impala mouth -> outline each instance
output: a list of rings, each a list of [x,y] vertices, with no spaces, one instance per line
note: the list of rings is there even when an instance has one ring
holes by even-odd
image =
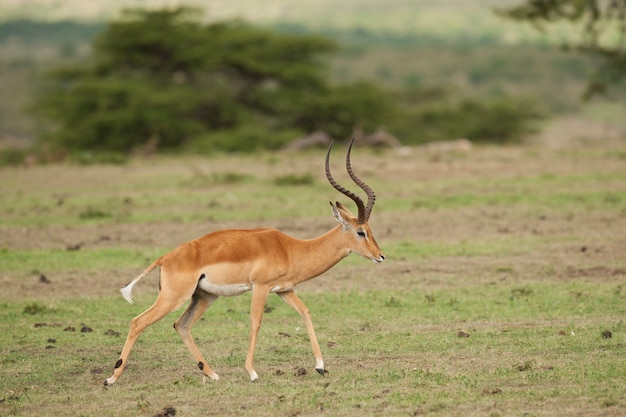
[[[381,254],[378,259],[374,257],[370,258],[373,262],[378,263],[376,264],[380,263],[385,260],[385,256]]]

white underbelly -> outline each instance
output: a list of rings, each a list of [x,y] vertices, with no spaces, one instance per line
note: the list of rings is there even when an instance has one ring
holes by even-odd
[[[198,284],[199,288],[209,293],[221,296],[236,296],[244,293],[252,289],[252,285],[243,283],[229,284],[215,284],[210,282],[206,279],[201,279]]]
[[[236,296],[244,293],[252,289],[252,285],[243,283],[231,284],[214,284],[203,278],[199,283],[199,288],[209,293],[221,296]],[[276,293],[288,291],[293,288],[290,286],[284,286],[276,285],[270,289],[270,293]]]

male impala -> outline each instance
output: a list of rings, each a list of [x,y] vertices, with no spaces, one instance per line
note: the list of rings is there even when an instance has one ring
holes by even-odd
[[[183,244],[154,262],[134,280],[120,290],[127,301],[132,303],[131,292],[134,285],[156,267],[160,267],[160,291],[154,304],[131,321],[129,332],[119,360],[115,364],[113,375],[105,381],[105,385],[113,384],[122,374],[135,341],[143,330],[178,308],[191,298],[190,304],[174,326],[193,356],[204,376],[216,380],[220,379],[206,361],[192,338],[191,329],[196,321],[219,296],[235,296],[251,290],[252,296],[250,317],[251,327],[245,367],[252,381],[259,379],[253,365],[254,350],[268,293],[275,293],[300,314],[304,320],[316,362],[316,371],[324,376],[324,363],[308,309],[294,291],[296,285],[322,274],[352,252],[359,254],[377,263],[382,262],[385,257],[372,235],[368,221],[375,199],[375,193],[353,173],[350,163],[351,142],[347,152],[346,167],[351,179],[368,195],[367,205],[355,194],[337,184],[330,173],[329,158],[332,146],[331,142],[326,157],[325,167],[328,180],[334,188],[354,201],[358,208],[358,216],[354,217],[341,203],[331,204],[332,212],[336,220],[341,224],[319,237],[308,240],[296,239],[274,229],[264,228],[245,230],[226,230],[214,232],[200,238]]]

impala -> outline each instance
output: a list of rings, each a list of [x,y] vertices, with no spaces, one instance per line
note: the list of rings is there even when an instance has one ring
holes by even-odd
[[[204,375],[203,382],[208,377],[216,381],[220,378],[209,365],[194,342],[191,333],[192,326],[219,296],[235,296],[252,290],[250,317],[251,326],[245,366],[252,382],[259,379],[253,365],[254,351],[268,293],[275,293],[300,314],[304,320],[316,362],[316,371],[324,376],[324,362],[308,309],[293,290],[297,285],[324,273],[352,252],[379,263],[386,259],[367,224],[375,199],[374,191],[353,173],[350,163],[350,153],[354,138],[347,149],[346,168],[350,178],[367,194],[367,205],[356,194],[337,184],[330,173],[329,158],[333,143],[328,148],[325,165],[327,179],[336,190],[353,200],[359,210],[356,218],[340,202],[330,203],[333,216],[341,224],[321,236],[308,240],[301,240],[287,235],[275,229],[266,228],[217,231],[183,244],[155,261],[137,277],[121,289],[124,298],[132,304],[131,292],[134,285],[154,269],[160,267],[159,293],[153,305],[131,321],[129,332],[120,356],[115,364],[112,376],[105,381],[105,386],[115,383],[125,368],[131,349],[142,331],[191,299],[189,306],[173,326],[190,351]]]

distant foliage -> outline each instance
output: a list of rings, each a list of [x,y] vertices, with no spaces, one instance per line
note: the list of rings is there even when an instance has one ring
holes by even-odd
[[[348,136],[356,124],[372,129],[382,122],[391,109],[380,90],[368,83],[336,87],[331,85],[324,74],[320,58],[336,50],[334,42],[322,37],[279,34],[238,21],[221,22],[208,25],[201,23],[199,10],[182,7],[157,11],[128,10],[120,20],[112,23],[95,40],[91,57],[86,62],[55,71],[47,79],[46,86],[36,99],[35,111],[47,128],[43,136],[44,141],[56,147],[72,151],[81,150],[126,152],[142,148],[146,151],[187,146],[198,150],[253,151],[258,149],[279,147],[299,134],[322,128],[337,138]]]
[[[543,30],[552,25],[565,22],[575,25],[582,35],[580,42],[567,46],[599,58],[601,63],[596,72],[589,82],[586,96],[591,97],[595,95],[619,95],[624,98],[626,83],[626,0],[526,0],[513,7],[497,9],[500,15],[519,21],[532,23],[539,29]]]
[[[102,31],[104,25],[97,23],[89,23],[69,21],[70,20],[45,22],[25,19],[9,21],[0,23],[0,42],[10,41],[12,39],[19,39],[20,41],[30,45],[40,43],[45,40],[48,44],[75,44],[85,40],[93,38],[98,32]]]
[[[5,149],[0,149],[0,167],[9,166],[15,166],[23,164],[26,158],[26,153],[23,149],[10,148]]]
[[[402,101],[405,112],[396,123],[395,132],[403,138],[404,143],[411,144],[465,138],[477,143],[489,143],[502,144],[519,142],[538,129],[538,122],[548,116],[543,108],[533,100],[504,96],[479,99],[465,96],[442,87],[416,88],[405,92],[397,100]]]
[[[504,143],[517,141],[531,131],[542,114],[536,103],[504,96],[496,98],[472,98],[453,91],[423,87],[419,79],[394,93],[383,91],[373,83],[360,81],[339,85],[331,83],[324,64],[338,46],[327,38],[311,34],[280,33],[257,27],[238,20],[206,24],[201,21],[199,10],[182,7],[155,11],[127,10],[122,18],[108,25],[93,41],[91,54],[81,61],[56,70],[47,75],[35,98],[33,108],[41,127],[41,140],[48,152],[61,155],[69,154],[82,163],[106,162],[123,163],[125,159],[113,156],[173,149],[197,153],[226,152],[250,152],[283,147],[286,143],[311,132],[322,131],[339,140],[348,137],[357,129],[369,134],[382,127],[404,143],[413,144],[464,137],[476,142]],[[479,82],[490,75],[483,71],[470,74]],[[384,62],[379,69],[383,75],[394,77]]]

